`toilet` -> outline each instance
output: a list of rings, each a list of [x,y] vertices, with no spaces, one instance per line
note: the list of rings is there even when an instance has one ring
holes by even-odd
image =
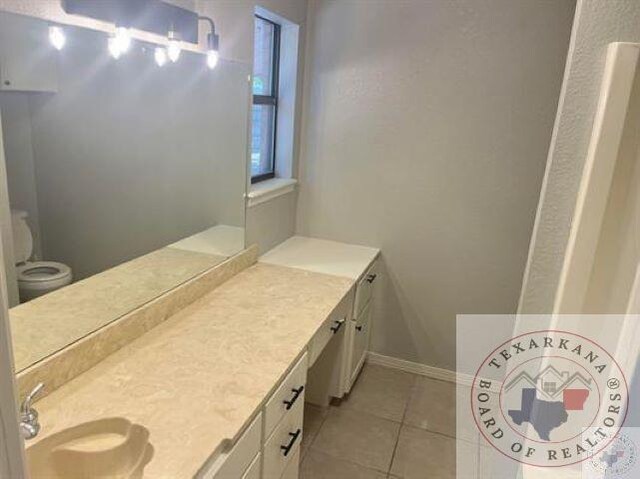
[[[33,251],[33,238],[29,227],[26,221],[28,215],[26,211],[11,210],[12,223],[14,256],[20,299],[22,303],[65,286],[72,282],[72,272],[70,267],[62,263],[47,261],[29,261]]]

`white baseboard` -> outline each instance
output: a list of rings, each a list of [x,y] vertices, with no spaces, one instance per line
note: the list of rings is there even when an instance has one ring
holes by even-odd
[[[420,363],[413,362],[379,354],[372,352],[367,352],[367,362],[371,364],[376,364],[435,379],[463,385],[471,386],[473,381],[472,376],[459,373],[447,369],[439,368]]]

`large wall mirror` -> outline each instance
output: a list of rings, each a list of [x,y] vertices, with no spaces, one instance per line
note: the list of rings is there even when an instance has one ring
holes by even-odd
[[[207,69],[203,54],[183,51],[177,61],[158,66],[154,45],[134,40],[126,54],[115,60],[108,52],[106,33],[65,25],[66,46],[58,52],[48,40],[49,25],[46,21],[0,12],[0,116],[2,125],[1,222],[16,370],[22,370],[243,250],[250,66],[221,60],[214,70]]]

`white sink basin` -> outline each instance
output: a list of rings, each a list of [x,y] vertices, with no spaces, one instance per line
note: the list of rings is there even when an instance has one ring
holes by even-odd
[[[149,433],[147,429],[122,418],[108,418],[78,425],[47,437],[27,448],[27,462],[32,478],[62,479],[107,478],[113,479],[140,478],[144,468],[153,456],[153,448],[149,442]]]

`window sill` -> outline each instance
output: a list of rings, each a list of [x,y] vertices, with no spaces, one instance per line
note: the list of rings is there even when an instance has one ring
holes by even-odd
[[[278,197],[291,192],[294,191],[297,183],[297,179],[276,178],[267,180],[254,184],[252,184],[246,196],[247,198],[247,206],[250,208],[274,199]]]

